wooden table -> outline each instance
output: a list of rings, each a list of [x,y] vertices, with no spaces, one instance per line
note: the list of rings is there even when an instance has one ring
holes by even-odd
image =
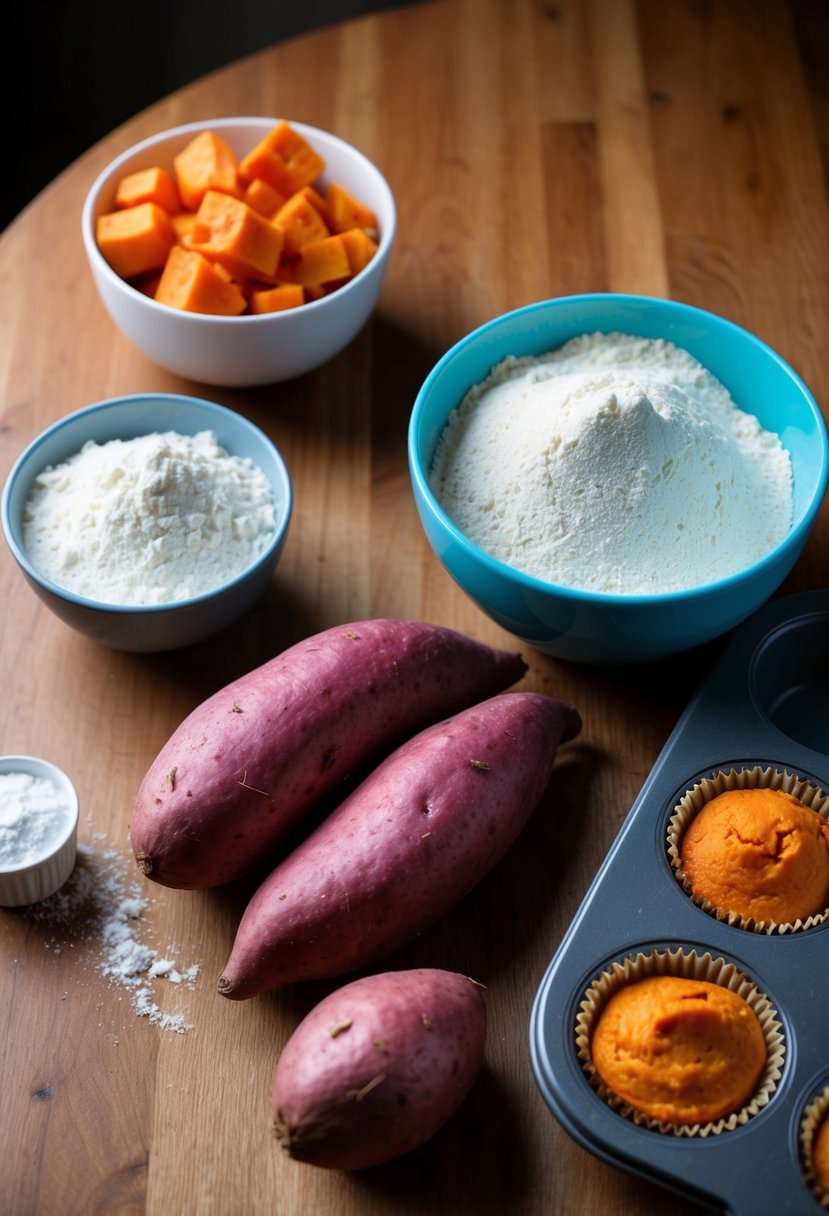
[[[114,132],[57,179],[2,236],[2,474],[33,435],[62,414],[96,400],[141,390],[196,392],[238,410],[264,428],[282,449],[294,481],[297,505],[286,551],[265,600],[236,629],[188,652],[145,657],[104,650],[59,623],[28,590],[5,547],[0,555],[1,750],[47,756],[70,772],[80,793],[83,867],[127,884],[136,879],[126,838],[134,792],[154,754],[185,714],[212,691],[307,634],[347,620],[386,615],[436,620],[494,644],[511,642],[457,590],[427,547],[409,494],[405,430],[414,395],[431,365],[458,337],[499,312],[551,295],[607,289],[666,295],[719,312],[759,334],[797,368],[821,401],[829,401],[829,211],[827,207],[826,8],[818,2],[634,0],[437,0],[332,28],[255,55],[177,93]],[[705,651],[638,672],[578,668],[531,651],[525,686],[571,698],[583,712],[583,736],[563,750],[545,806],[498,868],[458,909],[389,964],[450,966],[486,983],[490,1022],[485,1072],[463,1109],[433,1142],[408,1158],[356,1177],[298,1166],[280,1152],[270,1132],[269,1087],[276,1055],[300,1017],[332,984],[308,985],[235,1005],[214,991],[240,909],[240,892],[192,894],[142,885],[146,907],[136,932],[162,958],[201,965],[194,986],[155,979],[151,991],[162,1010],[181,1012],[192,1029],[178,1035],[134,1014],[131,991],[101,975],[99,930],[83,916],[0,911],[2,1043],[0,1209],[9,1216],[130,1212],[299,1216],[348,1213],[633,1214],[691,1212],[693,1206],[602,1164],[569,1139],[548,1112],[533,1081],[527,1050],[528,1013],[545,967],[709,657]],[[378,311],[350,348],[318,372],[289,384],[235,391],[183,382],[149,363],[117,333],[97,298],[82,252],[79,219],[84,193],[106,161],[139,138],[184,121],[234,114],[286,115],[333,131],[362,148],[386,173],[399,203],[399,234]],[[785,591],[826,586],[829,563],[827,506]]]

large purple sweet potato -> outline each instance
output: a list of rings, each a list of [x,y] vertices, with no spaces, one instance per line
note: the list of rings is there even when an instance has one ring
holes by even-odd
[[[138,790],[130,829],[131,843],[139,866],[146,875],[165,886],[202,889],[229,882],[260,862],[312,808],[316,807],[349,777],[354,777],[404,739],[431,723],[508,687],[523,676],[527,666],[519,655],[491,649],[452,630],[419,622],[380,619],[342,625],[306,639],[212,695],[184,720],[158,755]]]
[[[395,751],[303,842],[279,864],[254,895],[241,920],[231,954],[219,982],[219,992],[238,1000],[297,980],[341,974],[375,961],[423,931],[476,885],[513,842],[540,799],[550,777],[558,743],[576,734],[581,723],[575,709],[541,694],[516,692],[498,695],[425,730]]]
[[[272,1104],[276,1132],[293,1158],[327,1168],[350,1170],[375,1165],[414,1150],[434,1135],[460,1105],[470,1090],[482,1064],[486,1033],[486,1010],[480,987],[465,976],[436,968],[388,972],[356,980],[324,998],[299,1024],[280,1055],[273,1079]]]

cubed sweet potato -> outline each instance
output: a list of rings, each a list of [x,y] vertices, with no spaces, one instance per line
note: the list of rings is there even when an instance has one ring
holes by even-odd
[[[315,240],[305,245],[287,261],[283,270],[286,280],[308,288],[343,280],[351,276],[351,269],[347,250],[340,235],[332,235]]]
[[[246,306],[246,301],[241,291],[223,268],[212,264],[200,254],[176,245],[171,250],[158,284],[155,294],[156,301],[185,311],[230,316],[240,315]]]
[[[126,280],[160,268],[164,265],[175,238],[170,218],[166,211],[155,202],[146,202],[135,206],[100,216],[96,225],[96,240],[101,253],[116,273]]]
[[[239,171],[243,180],[249,182],[260,177],[288,197],[304,186],[313,183],[325,168],[325,161],[311,146],[303,136],[286,122],[282,121],[261,140],[240,162]]]
[[[285,253],[294,253],[310,243],[321,240],[330,235],[327,227],[320,213],[306,197],[299,192],[284,203],[273,218],[273,223],[282,231],[284,238],[283,248]]]
[[[305,294],[302,286],[285,284],[271,288],[255,289],[250,292],[248,300],[248,309],[251,314],[261,314],[285,310],[301,306],[305,301]]]
[[[357,274],[369,263],[376,252],[378,247],[375,241],[359,228],[353,228],[342,233],[340,237],[346,252],[352,276]]]
[[[184,206],[193,212],[198,209],[207,190],[219,191],[239,197],[241,192],[238,176],[238,160],[230,145],[214,131],[206,130],[196,135],[174,159],[173,163],[176,180]]]
[[[163,167],[157,166],[128,174],[120,180],[116,190],[115,203],[118,208],[133,207],[145,202],[155,202],[172,216],[181,209],[181,202],[177,186],[171,174]]]
[[[326,203],[330,220],[331,230],[336,233],[343,232],[355,227],[370,230],[376,233],[377,219],[372,209],[357,199],[341,185],[331,181],[326,193]]]
[[[246,188],[243,199],[248,205],[268,220],[272,220],[280,208],[287,201],[284,195],[262,179],[256,178]]]
[[[209,190],[205,194],[196,216],[196,223],[184,243],[190,248],[221,264],[236,277],[269,280],[276,271],[283,243],[281,231],[243,201],[217,191]]]

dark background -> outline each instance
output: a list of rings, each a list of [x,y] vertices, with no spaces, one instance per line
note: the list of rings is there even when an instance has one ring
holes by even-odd
[[[4,158],[1,225],[4,229],[39,191],[96,141],[152,103],[205,74],[264,47],[355,16],[402,6],[406,0],[39,0],[12,0],[6,5],[0,42]]]

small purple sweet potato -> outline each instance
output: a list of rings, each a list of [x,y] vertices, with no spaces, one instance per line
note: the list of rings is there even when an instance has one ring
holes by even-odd
[[[181,723],[149,769],[138,791],[130,828],[131,843],[140,869],[153,880],[174,888],[203,889],[230,882],[260,862],[313,809],[404,739],[442,718],[512,685],[524,675],[527,666],[519,655],[493,649],[452,630],[420,622],[384,619],[342,625],[308,638],[209,697]]]
[[[229,959],[219,980],[219,992],[236,1000],[300,980],[337,975],[365,966],[411,940],[450,909],[487,874],[516,838],[539,801],[550,778],[558,743],[578,734],[581,719],[572,707],[542,694],[514,692],[498,695],[421,732],[390,755],[264,880],[243,914]]]
[[[462,975],[437,968],[386,972],[357,980],[328,995],[305,1017],[286,1044],[275,1069],[271,1100],[276,1132],[293,1158],[328,1169],[353,1170],[375,1165],[411,1151],[431,1138],[458,1108],[471,1089],[482,1063],[486,1033],[486,1009],[479,985]]]

